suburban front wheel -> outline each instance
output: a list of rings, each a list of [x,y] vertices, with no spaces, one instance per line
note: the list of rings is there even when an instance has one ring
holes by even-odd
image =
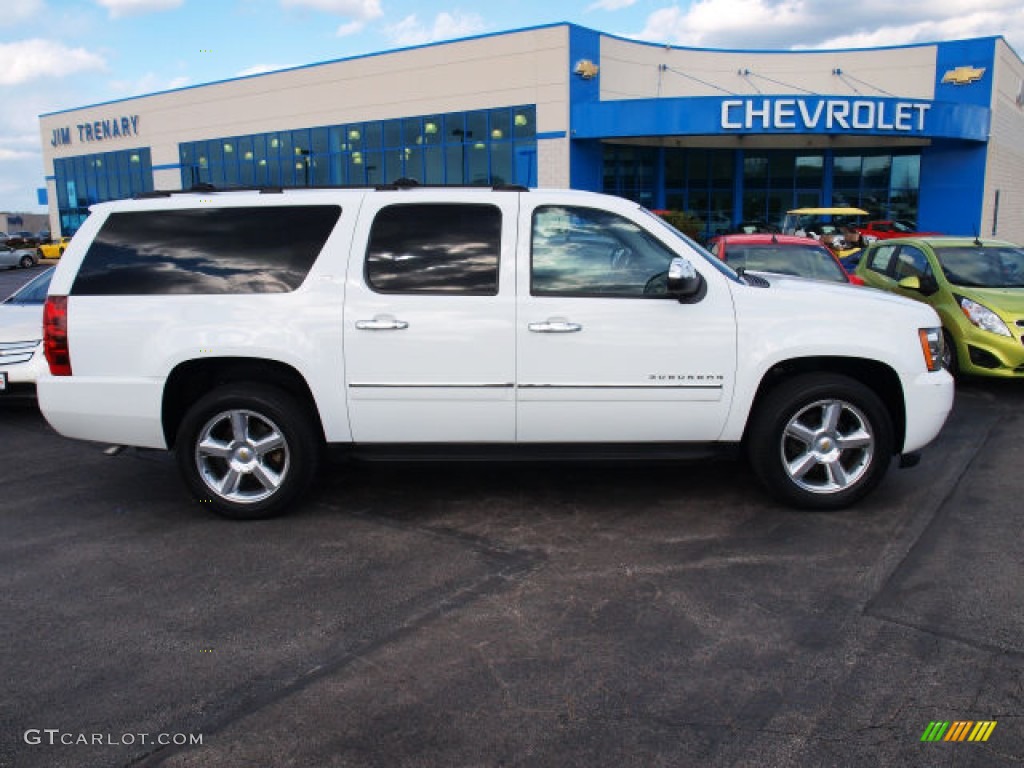
[[[874,392],[859,382],[842,375],[821,373],[803,375],[780,382],[758,405],[748,435],[748,449],[752,466],[763,483],[781,500],[808,509],[833,510],[848,506],[866,495],[881,481],[889,467],[893,451],[893,429],[888,410]]]
[[[309,415],[290,395],[276,388],[262,385],[226,385],[206,394],[186,414],[177,433],[176,456],[183,477],[197,498],[224,516],[235,519],[263,519],[286,513],[311,482],[319,459],[320,447]]]
[[[21,268],[29,268],[35,265],[36,262],[31,255],[27,254],[21,258],[20,263]]]

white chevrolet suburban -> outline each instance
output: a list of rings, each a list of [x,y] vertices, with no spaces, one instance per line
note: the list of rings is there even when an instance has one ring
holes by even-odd
[[[744,448],[757,475],[776,496],[795,506],[833,510],[850,504],[878,485],[896,455],[907,465],[939,431],[952,405],[953,381],[942,369],[940,320],[928,306],[869,289],[734,272],[650,212],[627,200],[590,193],[512,188],[430,188],[401,184],[373,189],[278,190],[166,193],[96,205],[55,270],[44,314],[44,344],[50,371],[37,382],[40,408],[52,426],[67,437],[173,451],[192,492],[230,518],[261,518],[285,512],[307,488],[326,446],[341,446],[355,458],[605,457],[687,455],[710,448]]]

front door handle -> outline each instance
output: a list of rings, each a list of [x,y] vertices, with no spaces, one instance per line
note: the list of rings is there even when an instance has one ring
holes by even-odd
[[[362,330],[370,330],[374,331],[383,330],[403,330],[408,328],[408,322],[395,319],[391,317],[379,316],[369,320],[360,320],[355,323],[356,328]]]
[[[550,320],[548,321],[528,324],[528,328],[531,332],[542,333],[569,333],[578,332],[582,330],[581,324],[560,320]]]

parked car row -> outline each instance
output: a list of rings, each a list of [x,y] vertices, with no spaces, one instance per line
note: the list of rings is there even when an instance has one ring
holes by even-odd
[[[1024,376],[1024,248],[1002,241],[940,236],[910,236],[909,223],[890,232],[874,226],[893,222],[873,222],[862,229],[880,233],[867,248],[841,259],[814,238],[790,235],[744,234],[723,235],[711,243],[710,251],[735,269],[837,282],[849,282],[898,294],[933,306],[942,320],[944,342],[943,365],[952,373],[1014,378]]]
[[[15,231],[17,232],[7,233],[0,232],[0,243],[14,249],[23,248],[33,248],[51,241],[51,235],[49,231],[42,231],[35,233],[28,231]]]

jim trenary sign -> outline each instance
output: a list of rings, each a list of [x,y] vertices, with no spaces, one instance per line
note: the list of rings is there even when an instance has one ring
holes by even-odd
[[[81,143],[101,142],[117,138],[139,136],[139,116],[135,115],[107,118],[75,125],[73,131],[71,126],[62,127],[53,129],[50,145],[54,147],[70,145],[75,138]]]
[[[720,126],[721,130],[769,131],[809,133],[838,131],[864,131],[874,133],[916,134],[925,132],[927,115],[932,105],[928,102],[858,99],[776,97],[723,99],[720,106]]]

